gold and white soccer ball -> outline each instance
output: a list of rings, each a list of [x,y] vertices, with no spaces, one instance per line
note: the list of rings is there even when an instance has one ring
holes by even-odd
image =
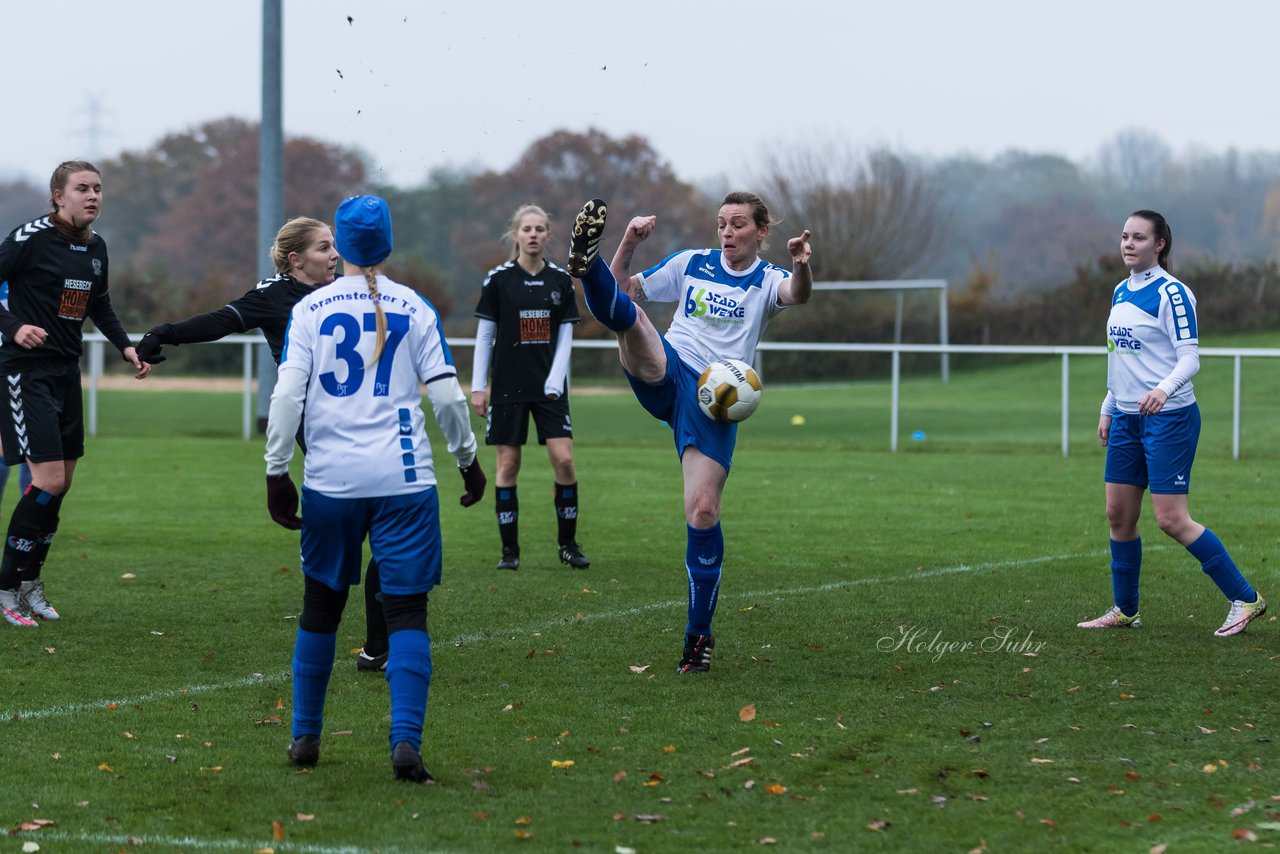
[[[710,363],[700,376],[697,389],[698,403],[703,413],[713,420],[730,423],[743,421],[755,411],[762,399],[762,384],[756,371],[745,362],[734,359],[723,359]]]

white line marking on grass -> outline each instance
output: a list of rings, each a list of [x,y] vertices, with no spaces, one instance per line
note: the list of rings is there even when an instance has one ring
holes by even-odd
[[[0,714],[0,721],[8,723],[74,714],[85,711],[102,711],[109,705],[130,706],[190,695],[283,681],[291,675],[287,671],[268,675],[259,674],[225,683],[209,685],[194,685],[132,697],[113,699],[106,699],[84,703],[51,707],[39,710],[19,711],[6,711]]]
[[[765,591],[720,594],[720,600],[772,597],[818,593],[849,587],[898,582],[979,571],[1031,566],[1079,558],[1081,553],[1071,553],[975,564],[965,564],[917,572],[902,576],[874,576],[837,581],[811,587],[785,588]],[[652,610],[687,607],[687,600],[681,599],[643,605],[621,610],[561,619],[508,630],[460,635],[447,642],[457,646],[488,640],[506,639],[515,636],[543,631],[558,626],[591,621],[610,620],[633,616]]]
[[[815,586],[726,594],[720,599],[745,599],[813,594],[849,587],[898,582],[980,571],[1024,567],[1081,558],[1080,552],[974,564],[962,564],[896,576],[877,576],[835,581]],[[189,695],[283,681],[291,677],[288,671],[265,675],[259,674],[243,679],[211,685],[196,685],[129,698],[109,699],[36,710],[6,711],[0,714],[0,722],[11,723],[98,710],[112,704],[123,706],[140,704]],[[446,642],[458,646],[490,640],[501,640],[572,624],[625,618],[649,611],[687,607],[687,601],[682,599],[647,604],[621,610],[558,619],[506,630],[459,635]],[[1151,552],[1167,548],[1162,544],[1146,548]]]
[[[135,836],[80,833],[76,834],[54,831],[44,828],[38,831],[17,834],[18,838],[34,841],[83,842],[98,845],[110,845],[129,846],[137,844],[136,840],[141,840],[141,845],[162,846],[168,849],[185,850],[227,850],[248,851],[269,849],[279,852],[299,852],[303,854],[367,854],[375,850],[384,854],[402,854],[406,849],[382,846],[372,849],[356,846],[334,846],[284,841],[254,841],[239,839],[203,839],[192,837],[166,837],[150,835]],[[447,850],[437,849],[429,853],[415,847],[414,854],[449,854]]]

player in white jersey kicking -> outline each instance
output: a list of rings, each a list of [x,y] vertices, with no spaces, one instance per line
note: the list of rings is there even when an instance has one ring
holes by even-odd
[[[1096,434],[1106,450],[1105,482],[1110,541],[1114,606],[1099,618],[1077,624],[1082,628],[1139,628],[1139,579],[1142,551],[1138,528],[1143,492],[1149,489],[1158,527],[1190,552],[1229,601],[1229,614],[1214,635],[1227,636],[1243,633],[1250,622],[1266,613],[1266,603],[1239,571],[1218,536],[1189,516],[1188,494],[1201,421],[1191,381],[1199,367],[1196,301],[1192,291],[1170,273],[1171,231],[1163,215],[1143,209],[1129,215],[1121,235],[1121,254],[1132,275],[1115,288],[1108,323],[1108,387]]]
[[[790,272],[758,257],[774,221],[762,200],[753,193],[728,193],[716,215],[720,249],[685,250],[634,276],[629,269],[635,249],[654,231],[656,216],[637,216],[630,221],[609,267],[597,255],[606,219],[606,205],[600,198],[588,201],[576,218],[567,269],[583,282],[586,304],[595,317],[618,336],[620,361],[639,402],[651,415],[671,426],[683,473],[687,543],[685,560],[689,597],[684,649],[677,670],[682,673],[708,671],[714,640],[711,628],[719,587],[725,545],[720,524],[721,501],[734,450],[737,424],[715,422],[701,412],[696,399],[697,380],[711,361],[729,357],[751,363],[767,323],[785,307],[808,302],[812,290],[810,232],[806,231],[786,243],[794,265]],[[646,300],[679,304],[666,335],[660,334],[637,303]]]
[[[425,382],[436,418],[461,471],[466,490],[460,502],[466,507],[481,500],[485,487],[467,406],[437,312],[421,295],[381,274],[381,265],[392,249],[391,214],[381,197],[361,196],[344,200],[335,213],[335,242],[348,274],[300,298],[292,311],[269,413],[266,460],[268,507],[274,520],[286,528],[301,528],[301,560],[305,577],[304,598],[293,659],[293,739],[287,755],[296,767],[314,767],[318,761],[325,698],[336,652],[336,634],[351,585],[359,583],[365,537],[379,566],[389,646],[386,674],[391,702],[390,749],[394,777],[414,783],[432,780],[421,759],[421,739],[432,669],[427,620],[428,591],[440,581],[442,563],[436,478],[421,405],[420,383]],[[304,406],[306,448],[301,520],[297,516],[298,496],[287,470]]]

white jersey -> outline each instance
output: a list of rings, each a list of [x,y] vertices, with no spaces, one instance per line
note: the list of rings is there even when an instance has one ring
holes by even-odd
[[[1171,376],[1179,359],[1179,349],[1199,348],[1195,297],[1188,288],[1159,266],[1132,275],[1115,288],[1108,323],[1108,388],[1117,409],[1128,414],[1138,413],[1138,400]],[[1196,401],[1188,376],[1171,394],[1164,406],[1165,411],[1187,407]]]
[[[372,362],[376,339],[376,313],[365,277],[348,275],[303,297],[293,308],[279,370],[296,368],[308,376],[305,404],[305,486],[330,497],[353,498],[407,494],[421,491],[436,483],[430,445],[425,431],[420,384],[457,375],[437,311],[418,293],[379,274],[378,291],[387,325],[385,347],[377,364]]]
[[[767,323],[786,307],[778,305],[778,287],[791,275],[788,271],[759,259],[745,271],[733,271],[723,264],[720,249],[682,250],[638,275],[646,298],[655,302],[680,302],[665,337],[686,364],[700,373],[711,361],[731,357],[751,364]]]

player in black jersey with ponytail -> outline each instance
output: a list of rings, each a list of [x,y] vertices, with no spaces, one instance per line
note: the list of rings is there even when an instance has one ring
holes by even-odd
[[[242,296],[217,310],[192,316],[182,321],[156,325],[143,336],[138,348],[139,358],[153,365],[163,361],[162,347],[215,341],[230,335],[261,329],[275,361],[279,365],[286,330],[294,305],[310,292],[333,281],[339,257],[331,228],[319,220],[307,217],[297,217],[286,222],[278,232],[270,252],[277,274],[263,280]],[[356,665],[361,672],[385,670],[388,648],[387,632],[380,599],[380,585],[376,565],[371,563],[365,579],[367,636]],[[299,445],[304,449],[301,428],[298,434]]]
[[[50,183],[52,214],[16,227],[0,244],[0,279],[9,281],[9,308],[0,308],[0,365],[9,406],[0,407],[0,440],[7,465],[28,462],[33,481],[13,510],[0,562],[0,617],[13,626],[35,627],[35,617],[50,621],[60,617],[45,596],[41,570],[58,527],[60,509],[78,461],[84,453],[83,407],[80,368],[84,320],[89,319],[137,370],[136,378],[145,378],[152,368],[141,361],[112,307],[108,292],[108,256],[105,242],[91,227],[99,215],[103,198],[101,172],[86,161],[67,161],[55,168]]]

